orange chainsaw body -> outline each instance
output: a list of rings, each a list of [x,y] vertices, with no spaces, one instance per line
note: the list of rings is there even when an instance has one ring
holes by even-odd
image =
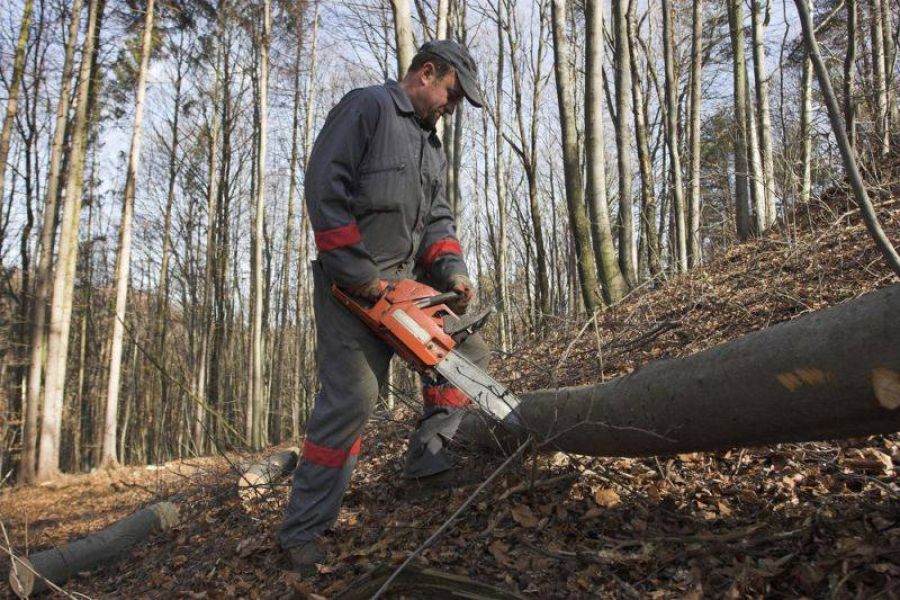
[[[429,286],[410,279],[388,282],[377,302],[369,306],[364,306],[361,300],[348,294],[336,286],[332,285],[332,291],[336,298],[393,348],[409,364],[421,372],[430,370],[455,348],[456,342],[443,329],[443,314],[452,313],[445,303],[434,304],[434,299],[440,293]]]

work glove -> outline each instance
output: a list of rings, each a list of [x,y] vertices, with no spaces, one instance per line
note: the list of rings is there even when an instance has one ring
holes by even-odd
[[[386,286],[384,281],[376,277],[371,280],[355,286],[350,286],[344,289],[351,295],[374,303],[379,299]]]
[[[449,277],[448,286],[450,291],[457,292],[458,296],[455,300],[452,300],[446,304],[455,314],[460,315],[464,314],[473,298],[474,294],[471,281],[465,274],[454,274]]]

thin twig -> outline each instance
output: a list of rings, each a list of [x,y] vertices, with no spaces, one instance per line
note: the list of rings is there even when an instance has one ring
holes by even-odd
[[[444,522],[442,526],[414,551],[410,555],[392,574],[372,597],[371,600],[376,600],[382,596],[399,575],[415,558],[432,545],[469,506],[474,503],[475,498],[495,480],[511,464],[524,453],[534,440],[530,436],[475,490],[471,494],[461,506]]]

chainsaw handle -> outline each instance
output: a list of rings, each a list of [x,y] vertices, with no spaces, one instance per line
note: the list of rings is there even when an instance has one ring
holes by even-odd
[[[457,299],[460,295],[458,292],[452,291],[424,298],[416,304],[421,308],[426,308],[449,302]]]

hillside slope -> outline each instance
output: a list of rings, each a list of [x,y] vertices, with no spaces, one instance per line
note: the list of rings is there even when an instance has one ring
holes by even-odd
[[[894,462],[900,463],[900,445],[894,436],[647,459],[597,459],[561,455],[533,457],[503,475],[423,558],[423,564],[535,598],[605,597],[666,598],[763,595],[854,597],[897,596],[900,585],[900,512]],[[64,587],[94,597],[273,598],[335,596],[379,563],[399,564],[464,501],[473,488],[424,500],[403,500],[397,480],[414,410],[403,406],[393,420],[375,420],[364,435],[361,457],[337,529],[328,539],[334,554],[315,579],[304,583],[285,572],[274,535],[289,488],[283,486],[245,512],[235,492],[234,456],[187,461],[156,469],[133,468],[65,479],[55,485],[0,492],[0,514],[14,552],[43,549],[91,532],[154,500],[178,494],[183,524],[142,546],[118,564],[79,577]],[[857,296],[893,282],[851,205],[836,191],[769,238],[734,247],[696,271],[630,297],[588,322],[554,323],[552,334],[542,341],[519,340],[517,351],[495,363],[495,373],[517,391],[603,381],[658,358],[683,356],[750,332]],[[880,198],[879,213],[890,239],[900,243],[900,212],[891,196]],[[500,463],[500,457],[466,456],[467,469],[480,469],[485,477]]]

